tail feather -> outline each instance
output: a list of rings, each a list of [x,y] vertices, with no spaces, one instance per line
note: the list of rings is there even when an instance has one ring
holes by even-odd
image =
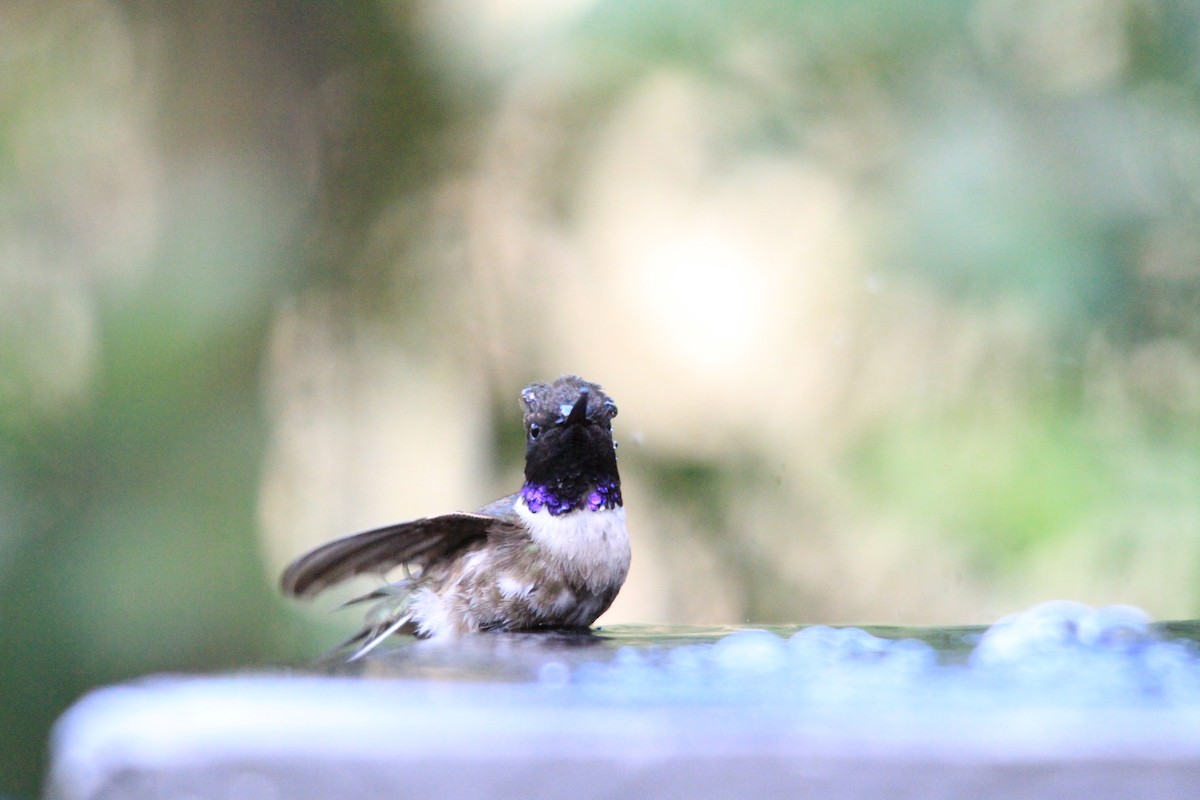
[[[398,618],[389,625],[383,627],[376,626],[365,629],[342,645],[343,648],[360,641],[362,642],[361,646],[352,654],[348,657],[348,661],[355,661],[364,656],[393,634],[399,632],[412,621],[407,614]]]
[[[394,583],[390,583],[346,602],[343,606],[373,601],[376,603],[367,613],[364,627],[336,648],[339,652],[358,646],[347,660],[354,661],[365,655],[394,633],[400,632],[413,634],[417,632],[410,608],[414,583],[410,580],[403,580]]]

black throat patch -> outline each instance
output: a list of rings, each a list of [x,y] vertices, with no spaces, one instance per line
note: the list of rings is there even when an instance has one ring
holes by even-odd
[[[617,412],[616,404],[597,385],[568,374],[549,384],[533,384],[522,393],[527,441],[525,480],[522,495],[533,512],[546,507],[552,515],[579,509],[597,510],[621,506],[620,483],[611,423]]]

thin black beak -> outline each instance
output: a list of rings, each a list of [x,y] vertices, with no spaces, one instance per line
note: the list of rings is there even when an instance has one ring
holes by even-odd
[[[587,416],[588,394],[588,388],[582,388],[580,395],[564,422],[565,425],[569,425],[578,424],[586,421]]]

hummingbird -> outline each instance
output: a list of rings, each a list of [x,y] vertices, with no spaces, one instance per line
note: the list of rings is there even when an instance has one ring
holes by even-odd
[[[456,512],[403,522],[339,538],[298,557],[283,573],[281,583],[285,594],[308,598],[335,584],[362,573],[384,574],[401,566],[402,577],[346,604],[374,601],[361,630],[342,645],[357,648],[349,660],[360,658],[394,633],[426,638],[449,637],[478,632],[586,628],[611,605],[626,578],[631,558],[612,429],[617,406],[598,385],[568,374],[551,383],[534,383],[521,392],[526,442],[524,482],[519,491],[472,512]]]

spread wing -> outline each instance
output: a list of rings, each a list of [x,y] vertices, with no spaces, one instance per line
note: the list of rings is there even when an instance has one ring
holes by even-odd
[[[490,513],[466,513],[459,512],[405,522],[342,537],[319,547],[295,560],[282,575],[281,583],[284,593],[300,597],[311,596],[336,583],[365,572],[383,573],[401,564],[424,567],[453,555],[471,542],[486,538],[490,527],[504,524],[504,520]],[[483,510],[489,512],[499,505],[499,501]]]

